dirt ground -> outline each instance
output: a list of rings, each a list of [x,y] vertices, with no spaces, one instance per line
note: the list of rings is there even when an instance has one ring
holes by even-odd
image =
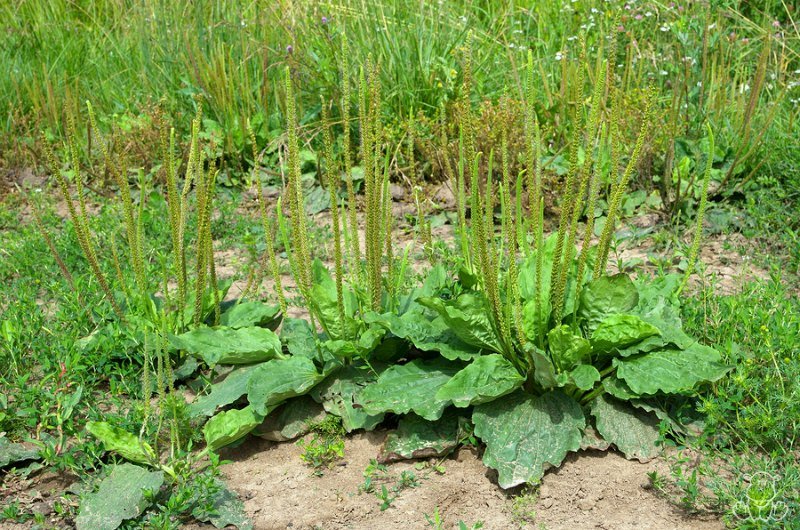
[[[419,480],[419,486],[401,490],[388,509],[380,511],[381,502],[374,494],[360,492],[359,487],[364,484],[364,470],[379,453],[387,431],[376,431],[347,437],[344,459],[321,476],[315,476],[312,469],[301,462],[302,448],[294,443],[277,443],[255,439],[224,456],[233,462],[222,467],[227,482],[240,496],[256,530],[315,529],[333,530],[410,529],[434,528],[425,519],[438,509],[446,529],[457,528],[460,520],[470,527],[480,521],[486,530],[524,529],[573,530],[591,529],[614,530],[711,530],[725,528],[718,520],[688,516],[649,488],[648,472],[656,470],[663,474],[669,472],[665,461],[657,459],[645,464],[626,460],[616,452],[586,451],[570,455],[561,468],[547,472],[540,487],[523,496],[519,489],[506,492],[497,485],[494,472],[485,467],[474,450],[465,447],[443,461],[444,473],[440,474],[430,466],[416,470],[414,462],[399,462],[388,466],[389,480],[382,482],[391,490],[403,471],[413,471]]]

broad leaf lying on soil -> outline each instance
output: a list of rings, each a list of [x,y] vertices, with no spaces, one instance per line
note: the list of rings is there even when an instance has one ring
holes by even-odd
[[[455,406],[462,408],[487,402],[508,394],[520,387],[524,381],[524,379],[509,360],[498,354],[492,354],[479,357],[466,367],[457,373],[439,389],[436,395],[436,399],[445,402],[451,401]]]
[[[378,375],[365,366],[350,365],[327,379],[314,388],[310,394],[316,401],[322,403],[326,411],[341,418],[343,426],[348,433],[358,429],[372,430],[384,419],[384,413],[370,414],[355,404],[356,395],[369,384],[377,380]],[[385,365],[373,364],[372,367],[380,373],[385,369]]]
[[[169,337],[172,346],[203,359],[210,367],[219,364],[249,364],[264,361],[282,356],[280,340],[275,333],[268,329],[256,327],[251,327],[236,329],[221,327],[213,328],[201,327],[180,335]]]
[[[223,529],[232,525],[241,530],[250,530],[254,527],[252,523],[245,513],[243,504],[236,494],[229,489],[221,480],[215,478],[215,484],[218,489],[212,498],[208,499],[196,499],[202,501],[204,505],[209,501],[212,505],[214,515],[210,515],[204,510],[194,509],[192,515],[198,520],[212,523],[216,528]]]
[[[459,418],[457,412],[450,409],[438,420],[430,422],[414,414],[405,415],[400,421],[397,430],[388,435],[384,444],[380,458],[380,462],[388,462],[405,459],[429,458],[443,456],[456,447],[458,443],[459,425]]]
[[[325,419],[326,413],[321,405],[308,396],[303,396],[289,400],[267,416],[263,423],[256,427],[252,434],[261,438],[273,441],[285,441],[292,440],[307,433],[312,425]]]
[[[114,467],[110,474],[101,483],[98,491],[87,495],[83,498],[80,507],[75,523],[78,530],[115,530],[124,520],[139,516],[150,504],[145,495],[145,491],[157,492],[165,480],[162,471],[150,471],[135,465],[126,463]]]
[[[488,466],[498,471],[498,483],[504,489],[527,483],[538,483],[547,467],[559,466],[568,453],[580,448],[585,419],[580,406],[571,398],[558,391],[549,392],[537,397],[520,390],[497,401],[477,406],[473,412],[474,432],[487,446],[482,460]]]
[[[656,444],[659,437],[659,420],[654,414],[635,408],[628,404],[611,397],[600,395],[592,404],[591,411],[598,433],[608,442],[613,444],[629,459],[635,459],[644,462],[656,456],[661,450]]]
[[[138,437],[120,428],[114,426],[106,422],[99,422],[91,421],[86,424],[86,430],[93,436],[102,442],[106,450],[114,452],[126,459],[135,462],[147,465],[152,464],[156,459],[155,452],[149,444]]]
[[[439,358],[429,361],[418,359],[405,364],[392,366],[382,373],[375,383],[366,387],[356,398],[356,402],[360,404],[366,413],[373,415],[389,412],[400,414],[414,412],[425,419],[433,421],[439,418],[450,401],[436,398],[437,391],[458,372],[462,365]]]
[[[23,461],[39,459],[41,455],[39,449],[28,444],[16,443],[12,443],[4,436],[0,436],[0,468],[4,467],[10,464]]]

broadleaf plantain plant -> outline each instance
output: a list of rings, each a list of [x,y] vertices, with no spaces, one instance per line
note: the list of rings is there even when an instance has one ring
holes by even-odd
[[[344,165],[346,183],[352,162],[337,163],[327,106],[323,101],[324,178],[331,200],[335,260],[333,274],[313,256],[308,241],[299,163],[299,136],[291,76],[286,78],[289,177],[283,200],[289,208],[288,220],[277,204],[277,228],[309,320],[284,318],[278,342],[253,335],[226,342],[201,340],[195,353],[211,364],[250,364],[234,368],[189,407],[198,416],[211,416],[204,429],[208,451],[235,443],[250,432],[297,436],[322,411],[340,416],[346,431],[375,428],[388,412],[402,416],[392,444],[392,455],[429,455],[450,449],[466,428],[486,444],[484,462],[497,470],[502,488],[538,480],[548,465],[558,466],[569,451],[613,444],[629,457],[644,459],[655,455],[659,421],[665,419],[682,428],[661,405],[669,396],[691,396],[701,384],[716,381],[728,371],[716,350],[700,344],[682,331],[677,298],[687,278],[638,279],[605,272],[618,211],[649,130],[654,94],[650,90],[638,135],[630,153],[623,153],[618,123],[620,98],[613,86],[609,63],[599,60],[593,72],[593,90],[586,106],[582,82],[573,87],[573,132],[557,231],[545,238],[541,130],[533,108],[534,68],[529,55],[525,172],[513,178],[505,126],[501,143],[499,182],[494,182],[495,155],[476,152],[469,98],[469,65],[467,61],[459,107],[462,145],[457,174],[460,264],[454,276],[442,263],[429,269],[421,286],[402,291],[408,257],[394,258],[391,205],[388,189],[389,154],[382,140],[377,66],[368,63],[359,78],[360,157],[364,173],[365,230],[363,262],[350,182],[347,208],[339,204],[339,168]],[[603,184],[610,186],[606,223],[596,244],[592,239],[595,211]],[[185,336],[172,342],[192,353]],[[577,66],[581,80],[587,65],[583,54]],[[344,98],[343,121],[349,121],[349,102]],[[494,215],[499,208],[501,223],[498,231]],[[281,305],[287,305],[276,278]],[[585,214],[587,221],[579,234],[579,221]],[[521,207],[527,194],[527,217]],[[714,158],[708,157],[706,175]]]

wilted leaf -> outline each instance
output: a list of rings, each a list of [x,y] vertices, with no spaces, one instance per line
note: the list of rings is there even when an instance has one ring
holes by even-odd
[[[394,365],[382,373],[376,382],[368,386],[356,396],[356,402],[361,405],[366,413],[374,415],[386,412],[405,414],[411,411],[430,421],[440,418],[449,401],[435,398],[438,391],[463,365],[438,358],[427,362],[420,359],[401,365]]]
[[[721,363],[719,353],[712,348],[700,344],[696,344],[685,350],[667,349],[653,352],[636,358],[614,359],[614,363],[617,368],[617,376],[625,381],[634,393],[641,394],[654,394],[659,391],[666,393],[678,393],[690,391],[699,383],[717,381],[732,368]]]
[[[155,452],[149,444],[133,434],[112,425],[106,422],[97,422],[91,421],[86,424],[86,430],[93,436],[103,443],[106,450],[114,452],[126,459],[135,462],[148,465],[152,464],[156,458]]]
[[[594,417],[597,430],[605,440],[613,444],[628,458],[645,462],[656,456],[661,450],[655,445],[659,437],[659,419],[654,415],[633,407],[626,403],[600,394],[592,403],[591,412]]]
[[[326,411],[340,417],[344,428],[348,432],[359,429],[371,430],[384,419],[384,413],[369,415],[364,409],[355,406],[355,395],[369,384],[377,380],[377,375],[365,366],[350,365],[318,385],[311,392],[311,396],[317,401],[322,403]],[[385,366],[373,363],[373,368],[379,372],[384,370]]]
[[[220,318],[220,325],[235,329],[247,327],[267,327],[275,318],[280,313],[280,306],[265,304],[261,302],[252,301],[239,303],[233,306],[222,314]]]
[[[243,409],[234,409],[221,412],[210,419],[204,426],[203,431],[208,448],[213,451],[237,441],[245,436],[259,425],[263,420],[265,416],[254,411],[253,407],[248,406]]]
[[[257,365],[238,367],[230,372],[221,382],[211,385],[209,393],[197,397],[194,402],[188,406],[188,412],[190,416],[212,416],[218,408],[231,404],[247,393],[247,385]]]
[[[380,462],[389,462],[406,459],[441,457],[457,446],[459,426],[457,412],[444,413],[442,418],[433,422],[425,420],[414,414],[410,414],[402,417],[396,430],[388,435],[381,454]]]
[[[457,373],[439,389],[436,395],[436,399],[444,402],[451,401],[457,407],[463,408],[468,406],[487,402],[510,393],[520,387],[524,381],[524,377],[516,370],[512,363],[499,354],[492,354],[478,357],[466,367]]]
[[[324,407],[306,395],[289,400],[267,416],[263,423],[252,432],[253,435],[272,441],[286,441],[294,439],[309,432],[310,426],[325,419],[326,415]]]
[[[268,360],[281,356],[281,344],[276,334],[268,329],[255,327],[236,329],[222,327],[216,328],[200,327],[178,336],[170,336],[170,341],[173,346],[201,358],[210,366],[221,364],[249,364]]]
[[[509,488],[525,483],[538,483],[547,467],[560,465],[568,452],[579,449],[585,424],[585,420],[580,405],[571,398],[558,391],[548,392],[536,398],[520,390],[502,399],[477,406],[473,412],[474,432],[487,444],[483,459],[486,465],[498,471],[498,483],[503,488]]]
[[[278,405],[288,398],[303,395],[322,379],[312,360],[301,356],[295,356],[287,359],[278,359],[257,365],[248,383],[247,395],[249,403],[257,413],[265,416]]]
[[[584,322],[589,333],[593,332],[601,322],[611,315],[622,313],[628,313],[636,307],[639,299],[638,291],[632,281],[626,274],[621,273],[611,276],[603,276],[592,282],[582,289],[578,315]]]
[[[123,521],[140,515],[150,504],[145,495],[145,491],[156,492],[162,485],[165,477],[161,471],[149,471],[135,465],[125,463],[114,467],[110,474],[100,483],[99,491],[83,496],[75,523],[78,530],[115,530]]]
[[[660,334],[658,329],[635,315],[623,314],[616,314],[608,317],[601,322],[593,332],[590,340],[594,353],[605,353],[619,348],[623,348],[647,338]]]

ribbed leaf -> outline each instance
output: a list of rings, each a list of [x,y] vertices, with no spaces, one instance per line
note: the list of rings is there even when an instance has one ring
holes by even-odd
[[[401,418],[397,430],[388,435],[382,451],[381,462],[387,462],[407,459],[440,457],[458,445],[458,436],[459,426],[458,415],[451,409],[438,420],[433,422],[425,420],[414,414],[410,414]]]
[[[356,398],[356,402],[360,404],[366,413],[374,415],[386,412],[405,414],[412,411],[424,418],[432,421],[441,417],[443,410],[451,402],[435,398],[438,390],[458,372],[463,365],[438,358],[427,362],[420,359],[401,365],[392,366],[382,373],[376,382],[366,387]]]
[[[695,344],[686,350],[668,349],[653,352],[636,358],[614,359],[614,363],[617,368],[617,376],[625,381],[634,393],[641,394],[654,394],[660,391],[666,393],[680,393],[692,390],[697,384],[716,381],[726,374],[732,368],[721,363],[719,353],[712,348],[699,344]]]
[[[250,302],[244,302],[234,305],[223,313],[220,318],[220,325],[235,329],[247,327],[267,327],[276,317],[280,311],[280,307],[275,305],[269,305],[261,302],[252,301]]]
[[[272,441],[286,441],[294,439],[309,432],[310,426],[325,419],[326,415],[325,411],[321,405],[308,396],[303,396],[291,399],[267,416],[263,423],[252,432],[253,435]]]
[[[420,304],[438,313],[450,330],[466,343],[479,348],[485,348],[498,353],[503,351],[497,334],[492,325],[489,317],[490,313],[488,303],[485,297],[480,292],[467,292],[452,300],[445,301],[435,297],[417,299]]]
[[[548,332],[548,340],[549,348],[552,358],[556,365],[562,370],[568,370],[577,365],[587,360],[591,352],[591,346],[590,342],[579,335],[568,325],[560,325]]]
[[[655,415],[633,407],[629,404],[601,394],[592,403],[591,411],[598,432],[607,441],[613,444],[629,459],[636,459],[642,462],[646,462],[656,456],[661,450],[656,444],[659,437],[659,420]]]
[[[157,492],[165,480],[162,471],[150,471],[135,465],[126,463],[114,467],[110,474],[102,481],[97,492],[88,494],[82,498],[78,515],[75,522],[77,530],[114,530],[125,520],[138,516],[151,504],[145,497],[145,491]]]
[[[578,316],[583,320],[588,332],[593,332],[601,322],[611,315],[622,313],[628,313],[636,307],[639,299],[638,291],[632,281],[626,274],[621,273],[611,276],[603,276],[588,284],[581,292]]]
[[[536,398],[522,391],[518,391],[502,399],[477,406],[473,414],[476,435],[486,443],[486,450],[482,459],[486,465],[498,471],[498,483],[503,488],[509,488],[525,483],[538,483],[547,467],[560,465],[568,452],[579,449],[585,424],[585,420],[580,405],[571,398],[558,391],[551,391]]]
[[[316,401],[322,403],[326,411],[340,417],[345,430],[349,432],[359,429],[371,430],[383,420],[384,414],[380,413],[372,415],[367,413],[364,409],[355,406],[355,396],[369,384],[377,381],[377,375],[365,366],[351,365],[329,377],[313,389],[310,394]],[[372,367],[379,373],[384,370],[385,366],[373,363]]]
[[[217,364],[249,364],[268,360],[281,356],[281,344],[276,334],[268,329],[253,327],[237,329],[222,327],[214,328],[200,327],[178,336],[170,336],[170,341],[173,346],[203,359],[208,365],[213,366]]]
[[[248,406],[243,409],[234,409],[221,412],[210,419],[205,425],[203,431],[207,446],[213,451],[237,441],[245,436],[259,425],[263,421],[264,416],[254,411],[252,407]]]
[[[218,408],[231,404],[247,393],[247,385],[257,365],[245,366],[237,368],[230,372],[221,382],[211,385],[209,392],[196,398],[194,402],[189,405],[187,409],[190,416],[212,416]]]
[[[410,312],[399,316],[389,313],[381,315],[373,314],[366,316],[364,321],[377,323],[383,326],[396,336],[411,342],[418,349],[424,351],[436,351],[449,360],[469,360],[476,357],[480,354],[479,348],[470,345],[461,340],[447,325],[442,316],[431,320],[426,316],[418,312]]]
[[[247,390],[247,398],[254,411],[265,416],[278,405],[288,398],[303,395],[322,379],[311,359],[300,356],[294,356],[287,359],[277,359],[258,365],[254,370],[249,380]]]
[[[40,459],[40,452],[38,448],[27,444],[9,442],[5,436],[0,436],[0,468],[5,467],[7,464],[28,460]]]
[[[133,434],[112,425],[106,422],[97,422],[91,421],[86,424],[86,430],[93,436],[102,442],[106,450],[114,452],[126,459],[135,462],[148,465],[154,462],[156,458],[155,452],[149,444]]]
[[[592,333],[590,341],[594,353],[603,353],[610,352],[615,349],[620,349],[639,342],[649,337],[660,335],[660,330],[635,315],[625,314],[616,314],[608,317],[602,321]]]
[[[524,377],[520,375],[512,363],[499,354],[492,354],[478,357],[470,364],[456,374],[437,391],[436,400],[451,401],[457,407],[463,408],[468,406],[487,402],[508,394],[520,387],[524,381]]]

